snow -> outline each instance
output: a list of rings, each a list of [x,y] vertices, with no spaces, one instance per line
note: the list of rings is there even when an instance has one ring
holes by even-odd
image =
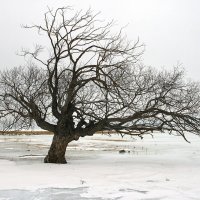
[[[115,135],[111,137],[99,134],[92,137],[82,138],[78,141],[71,143],[66,154],[68,164],[64,165],[54,164],[44,164],[43,160],[48,150],[52,137],[47,135],[30,135],[0,136],[0,200],[21,200],[25,199],[38,200],[56,199],[61,200],[126,200],[199,200],[200,198],[200,138],[196,136],[187,136],[191,143],[187,143],[180,137],[156,133],[153,138],[149,136],[145,136],[143,140],[126,137],[123,139]],[[127,152],[121,154],[118,152],[123,149]]]

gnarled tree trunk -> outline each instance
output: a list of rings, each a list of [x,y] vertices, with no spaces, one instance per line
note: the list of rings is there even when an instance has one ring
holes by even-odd
[[[53,138],[53,140],[47,155],[44,160],[45,163],[58,163],[63,164],[67,163],[66,161],[65,154],[68,143],[72,141],[70,137],[58,135],[56,133]]]

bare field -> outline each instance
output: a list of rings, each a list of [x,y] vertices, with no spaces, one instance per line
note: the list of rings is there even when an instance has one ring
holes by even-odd
[[[21,130],[17,131],[0,131],[0,135],[51,135],[54,133],[47,131],[40,130],[40,131],[25,130],[21,131],[23,130]]]
[[[49,131],[41,130],[20,130],[16,131],[16,130],[14,131],[0,131],[0,135],[53,135],[53,133]],[[98,131],[100,132],[96,132],[96,134],[112,134],[117,132],[111,131],[106,131],[102,132],[104,131]]]

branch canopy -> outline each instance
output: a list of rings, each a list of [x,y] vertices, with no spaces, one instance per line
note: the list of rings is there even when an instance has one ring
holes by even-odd
[[[33,28],[47,37],[49,42],[49,47],[41,47],[41,45],[37,45],[34,51],[22,51],[23,55],[33,60],[24,67],[18,67],[2,72],[0,76],[0,99],[1,103],[0,108],[0,116],[2,128],[28,128],[34,122],[43,129],[51,131],[57,134],[67,135],[77,140],[80,136],[93,135],[96,131],[113,130],[122,134],[136,135],[140,136],[157,131],[167,131],[170,133],[175,132],[184,137],[185,132],[190,132],[199,135],[200,131],[199,129],[200,121],[199,115],[200,107],[200,92],[198,83],[184,81],[184,75],[183,70],[176,68],[170,71],[164,71],[159,72],[151,67],[147,67],[142,64],[139,59],[143,52],[143,47],[138,40],[135,42],[128,41],[124,35],[122,29],[116,34],[112,30],[113,23],[106,23],[97,19],[97,15],[93,14],[91,10],[78,12],[70,15],[74,11],[70,8],[59,8],[55,11],[49,10],[44,16],[44,25],[24,26],[27,28]],[[44,57],[48,54],[48,58]]]

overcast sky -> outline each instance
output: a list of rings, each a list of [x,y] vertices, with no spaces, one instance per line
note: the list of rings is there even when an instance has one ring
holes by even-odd
[[[146,44],[146,50],[143,56],[143,61],[146,65],[150,65],[161,69],[166,68],[170,68],[177,65],[177,63],[182,63],[182,65],[186,70],[188,76],[195,80],[200,81],[200,9],[200,0],[113,0],[16,0],[5,0],[1,2],[0,11],[1,15],[0,20],[0,69],[21,65],[19,64],[23,62],[23,60],[15,54],[23,47],[30,47],[38,41],[38,39],[33,31],[22,29],[20,25],[25,24],[42,23],[43,18],[43,14],[47,9],[47,5],[51,8],[56,8],[60,6],[72,6],[76,9],[88,9],[89,7],[96,12],[101,11],[100,18],[110,21],[112,19],[116,20],[119,28],[128,24],[126,31],[127,37],[131,40],[136,40],[139,36],[141,43]]]

